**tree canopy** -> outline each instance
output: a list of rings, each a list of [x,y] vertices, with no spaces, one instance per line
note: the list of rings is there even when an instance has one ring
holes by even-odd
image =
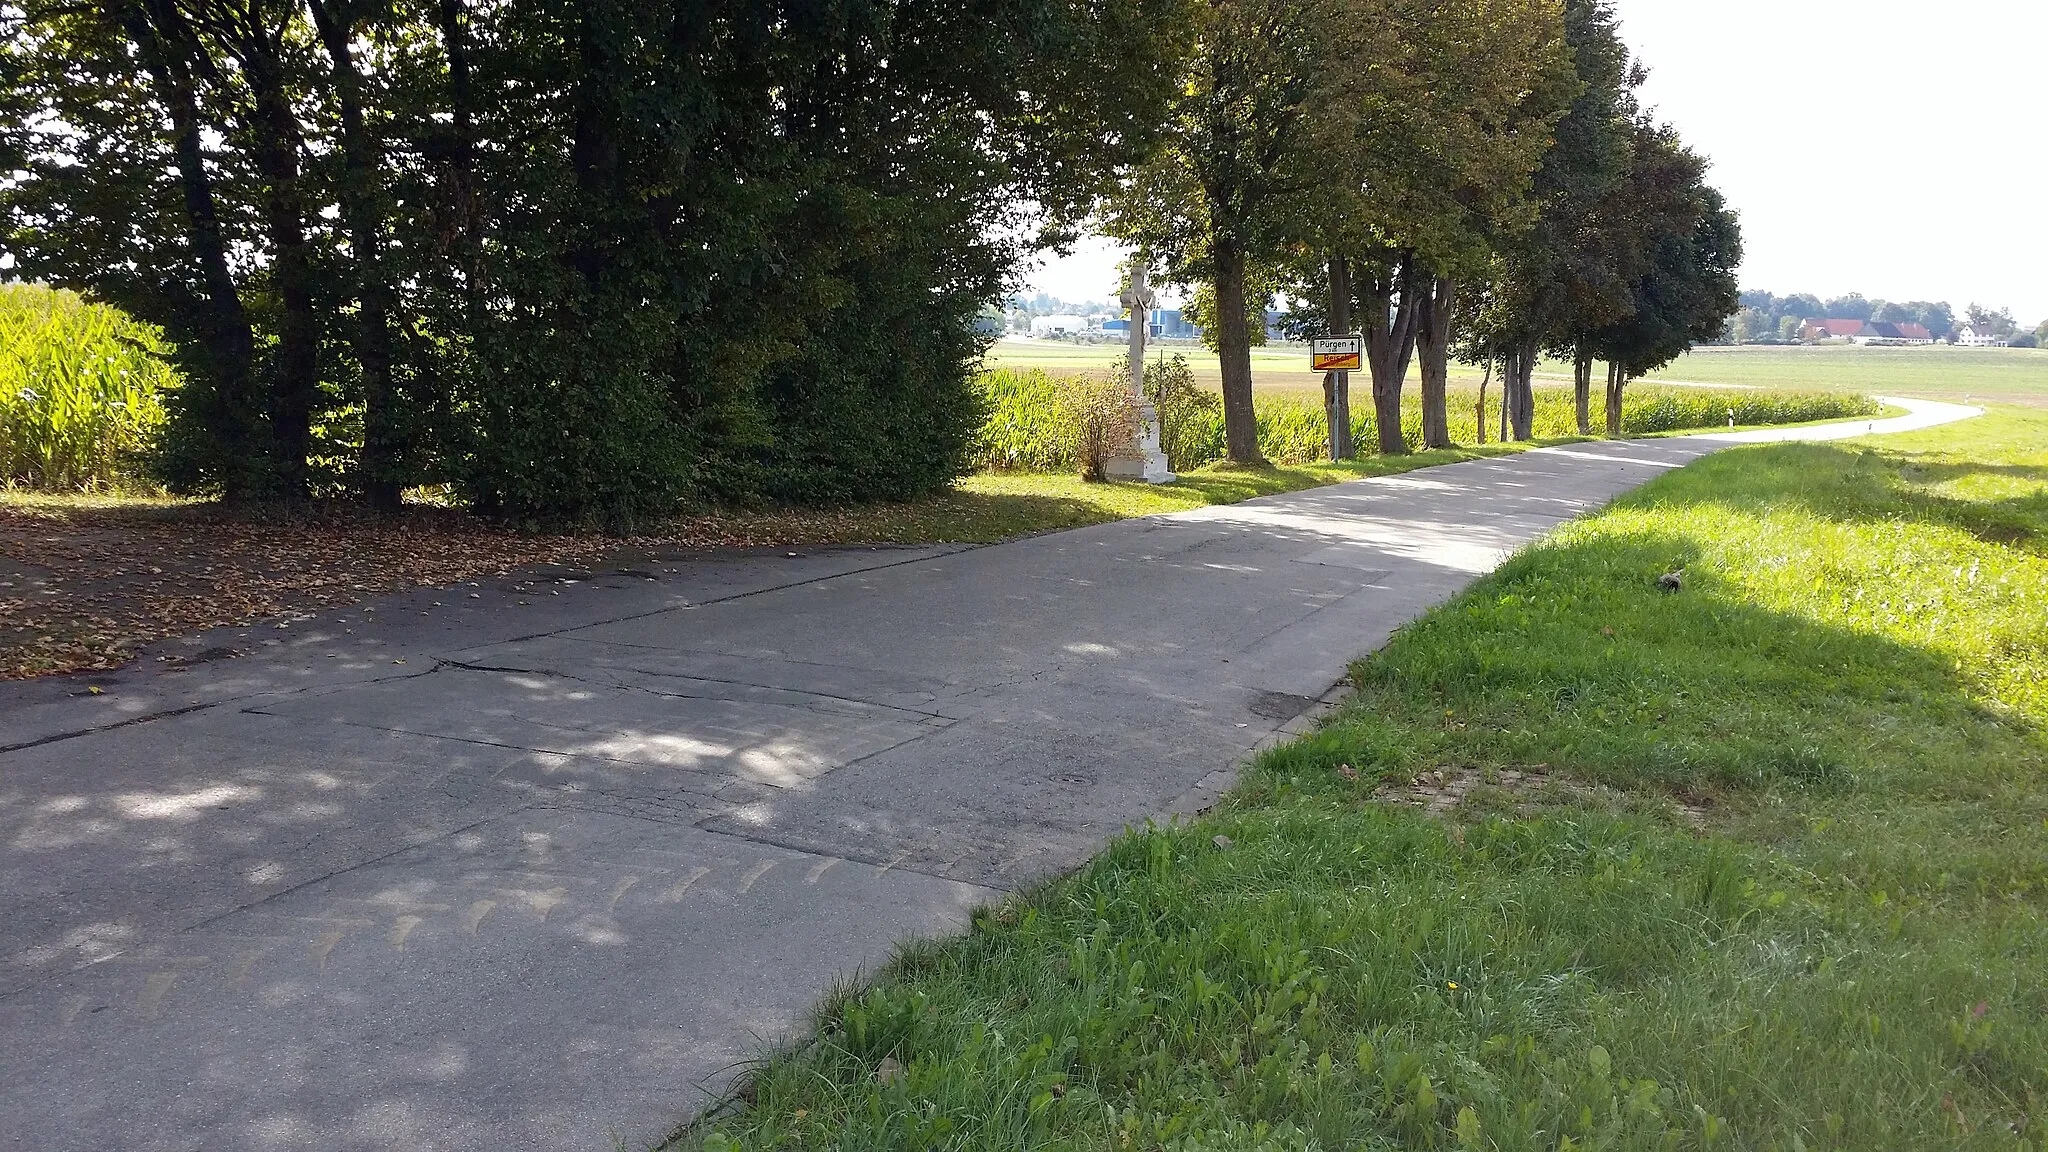
[[[643,5],[604,0],[368,4],[362,0],[114,0],[101,7],[34,0],[6,10],[2,148],[19,177],[0,189],[0,241],[22,275],[86,289],[166,328],[186,369],[162,472],[179,489],[252,496],[353,492],[389,504],[401,484],[452,483],[476,508],[521,516],[624,523],[684,499],[902,497],[954,477],[977,416],[967,374],[980,346],[971,319],[1000,294],[1024,249],[1072,232],[1106,176],[1138,154],[1158,128],[1186,26],[1179,0],[975,0],[936,6],[889,0]]]
[[[980,415],[971,377],[985,340],[974,321],[1014,286],[1023,257],[1097,223],[1196,294],[1221,357],[1229,456],[1259,459],[1249,356],[1272,294],[1296,298],[1295,325],[1366,330],[1382,451],[1404,451],[1401,384],[1420,354],[1425,444],[1449,443],[1442,398],[1452,344],[1508,365],[1516,427],[1526,436],[1528,372],[1543,349],[1637,364],[1731,315],[1736,222],[1674,135],[1642,118],[1609,0],[979,0],[932,6],[901,0],[505,0],[20,0],[1,9],[0,246],[22,275],[90,292],[164,328],[185,373],[154,467],[174,489],[245,499],[345,495],[390,509],[409,485],[443,485],[476,510],[517,519],[628,525],[686,502],[900,498],[931,491],[959,474]],[[1331,382],[1332,450],[1350,451],[1342,378]]]

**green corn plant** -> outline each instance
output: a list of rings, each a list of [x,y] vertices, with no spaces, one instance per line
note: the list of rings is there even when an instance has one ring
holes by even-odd
[[[152,446],[165,421],[164,394],[179,385],[161,333],[112,307],[86,301],[74,292],[26,284],[0,285],[0,483],[42,492],[88,491],[130,486],[137,482],[139,457]]]

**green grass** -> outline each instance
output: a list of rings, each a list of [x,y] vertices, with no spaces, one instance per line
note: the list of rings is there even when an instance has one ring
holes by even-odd
[[[1262,756],[1218,813],[1193,824],[1124,835],[1079,874],[983,911],[966,938],[911,948],[876,981],[825,1006],[814,1043],[761,1069],[741,1110],[685,1137],[682,1147],[861,1149],[2041,1149],[2048,1134],[2048,737],[2048,414],[2008,411],[1968,424],[1873,443],[1738,447],[1667,475],[1526,551],[1354,668],[1358,694],[1316,734]],[[1446,769],[1486,778],[1444,819],[1374,799],[1377,785]],[[1542,789],[1507,788],[1507,770],[1546,773]],[[1682,566],[1684,591],[1659,592],[1656,577]]]

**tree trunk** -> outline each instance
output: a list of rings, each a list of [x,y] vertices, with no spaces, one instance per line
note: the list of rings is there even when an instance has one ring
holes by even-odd
[[[459,252],[471,302],[475,301],[482,276],[481,209],[476,194],[474,100],[472,92],[470,55],[462,13],[462,0],[438,0],[436,18],[448,69],[451,128],[445,148],[448,165],[445,218],[438,241],[443,253]]]
[[[394,293],[384,277],[381,259],[384,227],[375,142],[370,137],[363,118],[360,76],[354,64],[350,47],[354,29],[341,21],[328,0],[309,0],[309,7],[332,66],[341,117],[344,163],[341,210],[349,232],[358,299],[358,313],[354,344],[362,380],[365,409],[361,463],[364,496],[379,511],[395,512],[400,508],[403,435],[393,408],[391,306]]]
[[[568,261],[580,274],[593,294],[605,278],[614,245],[605,220],[620,209],[619,178],[622,160],[620,135],[622,110],[613,87],[621,82],[614,74],[616,55],[601,26],[612,10],[609,4],[580,5],[578,46],[580,58],[573,99],[574,122],[570,157],[580,191],[589,206],[575,223],[580,235],[569,245]]]
[[[1213,270],[1218,350],[1222,380],[1227,459],[1235,463],[1254,466],[1266,463],[1259,445],[1253,395],[1245,296],[1246,257],[1242,249],[1233,239],[1219,239],[1215,246]]]
[[[230,268],[210,178],[206,170],[191,54],[198,49],[177,10],[166,0],[152,0],[146,5],[123,5],[119,12],[123,25],[140,49],[154,86],[172,119],[173,147],[189,232],[188,245],[200,272],[205,304],[200,334],[214,388],[203,417],[221,452],[223,496],[229,503],[243,501],[261,490],[265,444],[261,418],[263,405],[255,375],[253,331]]]
[[[271,276],[279,297],[278,352],[270,399],[273,480],[278,494],[296,499],[309,494],[312,410],[318,389],[318,322],[313,306],[309,247],[305,235],[299,159],[299,124],[283,77],[283,62],[275,57],[268,37],[259,29],[247,42],[242,64],[254,99],[254,131],[259,169],[264,179],[263,214],[271,246]]]
[[[1533,439],[1533,370],[1540,353],[1540,345],[1534,341],[1524,341],[1514,350],[1513,359],[1514,366],[1508,385],[1508,393],[1513,399],[1511,425],[1513,438],[1520,443]]]
[[[1455,302],[1455,283],[1447,277],[1434,276],[1425,291],[1422,301],[1422,314],[1416,330],[1421,359],[1421,397],[1423,445],[1427,450],[1454,447],[1449,431],[1447,403],[1450,343]]]
[[[1475,427],[1477,445],[1484,446],[1487,442],[1487,418],[1486,401],[1488,388],[1493,374],[1494,366],[1493,360],[1489,357],[1486,361],[1475,407]]]
[[[1577,432],[1581,435],[1590,435],[1592,430],[1590,420],[1590,387],[1594,358],[1588,345],[1582,342],[1575,349],[1574,368],[1574,388],[1576,423]]]
[[[1411,253],[1400,253],[1391,261],[1378,264],[1370,282],[1370,303],[1365,320],[1366,351],[1371,373],[1379,452],[1389,455],[1404,454],[1409,450],[1401,426],[1401,393],[1415,347],[1418,310]]]
[[[1509,353],[1501,358],[1501,438],[1501,443],[1507,443],[1507,416],[1516,404],[1516,373],[1516,355]]]
[[[1609,364],[1606,400],[1606,422],[1607,434],[1611,437],[1620,437],[1622,433],[1622,407],[1623,395],[1627,380],[1626,371],[1618,364]]]
[[[1352,458],[1355,453],[1349,414],[1348,371],[1325,373],[1326,418],[1329,428],[1332,461]],[[1328,315],[1329,335],[1336,337],[1349,335],[1352,327],[1352,304],[1353,296],[1348,259],[1340,254],[1330,256],[1328,263],[1329,310]]]

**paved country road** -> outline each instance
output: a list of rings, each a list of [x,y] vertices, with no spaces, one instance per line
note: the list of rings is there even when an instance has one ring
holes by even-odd
[[[1119,828],[1165,811],[1331,690],[1349,661],[1552,527],[1727,442],[1911,430],[1976,414],[1959,406],[1900,400],[1909,417],[1784,432],[1575,445],[970,549],[852,549],[636,559],[629,570],[420,591],[313,618],[191,638],[116,676],[6,685],[0,708],[0,1147],[32,1149],[606,1149],[654,1144],[721,1090],[744,1063],[797,1033],[815,999],[913,935],[956,931],[976,904],[1080,862]]]

